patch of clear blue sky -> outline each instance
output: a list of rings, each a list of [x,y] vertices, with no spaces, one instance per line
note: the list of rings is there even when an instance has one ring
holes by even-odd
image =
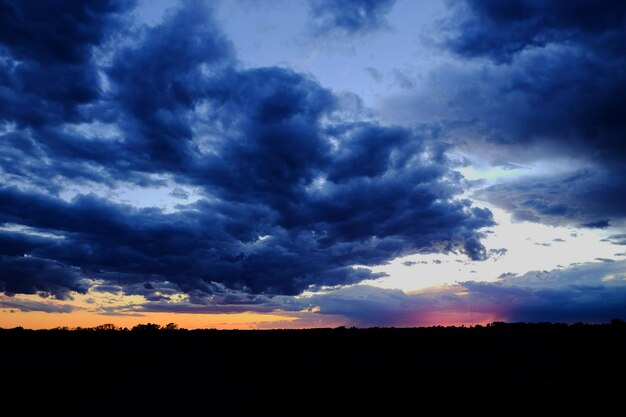
[[[353,35],[338,33],[316,36],[311,31],[307,2],[287,0],[260,1],[246,0],[240,1],[222,0],[210,2],[214,7],[216,19],[221,29],[233,43],[238,58],[244,67],[281,66],[312,75],[325,87],[337,92],[350,92],[358,94],[367,106],[375,108],[379,100],[384,96],[416,87],[429,71],[447,57],[438,50],[429,46],[430,39],[437,33],[437,22],[445,13],[445,4],[440,0],[398,0],[388,16],[389,27],[368,33]],[[136,13],[139,20],[148,24],[158,23],[164,11],[177,5],[178,0],[141,0]]]

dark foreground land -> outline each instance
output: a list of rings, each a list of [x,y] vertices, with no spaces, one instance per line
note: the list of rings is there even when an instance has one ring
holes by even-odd
[[[614,403],[623,401],[626,387],[626,324],[616,322],[608,325],[498,324],[487,327],[461,328],[375,329],[339,329],[260,331],[167,330],[113,331],[100,330],[64,331],[0,330],[1,378],[6,387],[2,391],[3,401],[19,401],[24,412],[33,404],[68,410],[84,407],[84,415],[92,415],[92,411],[115,410],[115,415],[245,415],[294,415],[325,410],[336,399],[344,410],[388,410],[382,415],[398,415],[398,410],[415,409],[434,401],[442,410],[466,400],[486,406],[494,401],[509,400],[518,404],[547,400],[552,403]]]

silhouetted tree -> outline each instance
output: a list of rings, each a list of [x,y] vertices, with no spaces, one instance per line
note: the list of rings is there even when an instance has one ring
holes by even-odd
[[[161,325],[150,323],[146,323],[148,324],[139,324],[133,327],[131,331],[157,331],[161,329]]]
[[[106,323],[106,324],[99,325],[94,327],[94,330],[99,331],[111,331],[116,330],[116,326],[115,325],[110,323]]]
[[[172,322],[173,323],[169,323],[163,327],[163,330],[178,330],[178,325]]]

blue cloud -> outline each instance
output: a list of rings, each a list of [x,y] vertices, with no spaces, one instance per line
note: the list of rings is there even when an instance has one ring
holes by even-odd
[[[479,321],[540,322],[608,322],[612,319],[626,316],[626,287],[623,273],[626,262],[597,263],[551,271],[530,272],[520,276],[513,274],[503,274],[499,282],[463,282],[456,285],[408,294],[401,291],[364,286],[355,286],[331,292],[317,294],[305,300],[309,308],[316,307],[317,314],[342,315],[350,324],[363,327],[380,326],[403,326],[432,325],[438,315],[447,317],[457,324],[471,324],[473,320]],[[607,276],[615,279],[606,280]]]
[[[468,0],[451,4],[451,15],[444,20],[445,38],[444,45],[463,59],[472,59],[476,69],[449,69],[448,74],[436,82],[437,95],[446,96],[447,108],[442,111],[453,134],[471,138],[470,144],[462,144],[475,152],[481,152],[503,166],[513,161],[524,162],[541,158],[568,157],[583,161],[579,170],[568,174],[514,181],[486,189],[483,195],[512,211],[518,219],[556,223],[597,226],[626,216],[626,188],[623,161],[626,156],[626,147],[621,139],[626,133],[626,119],[622,111],[626,106],[626,76],[622,70],[626,64],[626,4],[612,1],[581,1],[573,5],[558,1],[517,0],[505,2]]]
[[[387,26],[386,16],[391,10],[396,0],[310,0],[310,13],[313,19],[313,25],[317,33],[323,33],[336,32],[345,33],[350,35],[366,33],[383,28]]]
[[[453,15],[444,21],[448,32],[447,45],[458,53],[467,56],[486,56],[499,61],[509,61],[526,49],[543,47],[555,43],[563,44],[568,43],[580,44],[601,54],[624,55],[624,18],[626,14],[626,7],[622,2],[609,0],[600,2],[589,0],[579,1],[574,4],[566,4],[558,0],[515,0],[504,2],[493,0],[467,0],[463,2],[450,3]]]
[[[29,300],[21,300],[10,298],[2,298],[0,301],[0,308],[28,312],[37,311],[51,313],[69,313],[79,309],[69,304],[63,304],[44,302]]]
[[[467,325],[492,321],[525,322],[563,322],[567,323],[586,322],[608,322],[613,319],[626,316],[626,288],[623,271],[626,261],[587,264],[549,271],[534,271],[521,275],[509,273],[502,274],[498,282],[478,282],[472,281],[410,293],[395,289],[387,289],[363,285],[348,286],[328,291],[321,291],[307,297],[273,296],[259,295],[230,291],[210,298],[200,293],[190,293],[191,303],[165,302],[158,300],[140,305],[123,306],[120,311],[133,312],[221,313],[250,311],[259,312],[284,311],[302,319],[315,320],[317,324],[342,322],[348,325],[362,327],[384,326],[409,327],[424,325],[442,324]]]
[[[106,42],[113,30],[121,28],[123,13],[133,6],[133,2],[113,1],[86,2],[3,2],[0,6],[0,50],[3,58],[0,62],[0,82],[3,87],[0,93],[0,112],[5,120],[11,120],[21,126],[78,121],[83,106],[98,98],[101,93],[97,72],[92,64],[94,48]]]
[[[171,15],[159,26],[144,30],[137,41],[130,47],[118,51],[108,73],[113,86],[111,111],[118,113],[119,122],[124,129],[129,148],[143,156],[132,162],[141,165],[159,161],[165,165],[180,165],[188,163],[192,149],[192,126],[189,122],[193,107],[206,95],[206,84],[203,69],[232,64],[233,55],[230,44],[216,27],[209,10],[199,2],[188,2],[176,13]]]
[[[52,60],[56,43],[25,49],[23,40],[1,37],[3,61],[27,59],[31,67],[50,67],[52,84],[59,86],[75,72],[98,78],[100,87],[76,100],[75,95],[51,95],[43,77],[23,90],[16,81],[9,89],[15,97],[36,99],[11,101],[12,110],[2,113],[0,124],[7,128],[0,143],[4,184],[0,189],[0,222],[26,226],[34,233],[0,231],[0,270],[0,288],[8,293],[48,293],[62,299],[71,291],[86,292],[87,277],[130,293],[139,292],[156,301],[162,299],[144,284],[156,287],[167,282],[198,299],[207,294],[295,294],[312,287],[352,284],[378,275],[353,265],[374,265],[425,248],[442,251],[460,251],[477,260],[486,257],[480,229],[494,224],[491,213],[457,198],[462,192],[462,180],[430,133],[419,130],[342,120],[340,99],[307,76],[280,67],[240,69],[230,45],[200,2],[187,2],[178,10],[167,15],[160,27],[121,29],[117,8],[101,10],[85,38],[76,35],[76,45]],[[199,199],[172,212],[115,203],[95,194],[79,194],[71,200],[60,198],[69,187],[117,190],[131,184],[138,187],[163,184],[163,177],[198,190]],[[37,34],[40,20],[64,20],[53,8],[46,16],[26,7],[19,10]],[[86,4],[90,16],[100,11]],[[33,111],[46,116],[30,118]]]

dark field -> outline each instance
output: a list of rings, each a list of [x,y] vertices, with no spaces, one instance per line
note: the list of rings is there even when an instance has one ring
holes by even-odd
[[[616,321],[613,325],[498,324],[488,327],[461,328],[375,329],[332,329],[269,331],[155,330],[129,331],[60,331],[0,330],[0,344],[3,361],[2,380],[9,387],[3,389],[3,401],[19,399],[23,410],[44,404],[57,409],[114,410],[116,416],[155,413],[167,415],[291,415],[322,410],[336,400],[343,411],[384,409],[391,413],[441,398],[449,398],[450,404],[440,403],[442,407],[456,406],[463,400],[475,401],[510,400],[517,403],[540,402],[620,402],[626,386],[626,325]]]

